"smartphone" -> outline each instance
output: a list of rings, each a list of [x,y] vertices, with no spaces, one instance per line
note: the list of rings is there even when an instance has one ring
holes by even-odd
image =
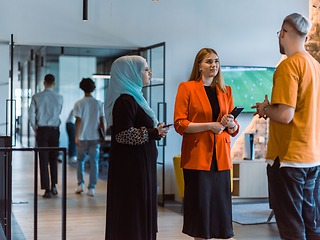
[[[236,107],[232,110],[230,114],[234,116],[234,118],[235,120],[237,116],[241,113],[244,108],[245,107],[239,106]]]
[[[175,124],[166,124],[168,125],[164,125],[163,128],[173,126]]]

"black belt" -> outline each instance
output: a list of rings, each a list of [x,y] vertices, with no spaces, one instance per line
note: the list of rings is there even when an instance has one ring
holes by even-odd
[[[52,129],[59,130],[59,127],[47,126],[38,126],[38,129]]]

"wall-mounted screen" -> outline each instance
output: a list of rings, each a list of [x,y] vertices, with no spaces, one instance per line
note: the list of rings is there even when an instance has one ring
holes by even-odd
[[[273,74],[276,68],[262,67],[252,67],[230,66],[221,66],[221,70],[224,78],[225,84],[232,88],[234,104],[236,106],[243,106],[244,108],[243,112],[255,112],[255,109],[251,109],[251,106],[253,106],[258,102],[262,102],[265,98],[266,93],[270,101],[273,82]]]

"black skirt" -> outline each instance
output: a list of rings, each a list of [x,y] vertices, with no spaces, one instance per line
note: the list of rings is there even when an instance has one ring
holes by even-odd
[[[230,170],[218,171],[216,159],[214,152],[210,171],[184,169],[185,190],[184,197],[184,223],[182,232],[193,237],[209,239],[212,238],[218,238],[227,239],[234,236],[232,224],[232,211],[231,188]]]

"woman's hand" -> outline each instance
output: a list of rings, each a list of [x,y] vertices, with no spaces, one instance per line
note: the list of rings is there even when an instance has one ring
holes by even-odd
[[[160,124],[157,128],[159,135],[161,138],[164,138],[168,132],[169,128],[170,127],[162,127],[164,126],[164,122]]]
[[[224,115],[221,120],[221,124],[225,127],[232,128],[234,128],[236,124],[234,121],[234,116],[230,114],[226,114],[228,115]]]
[[[216,122],[211,122],[210,125],[209,129],[211,129],[209,130],[213,132],[214,133],[219,134],[226,128],[222,125],[220,124],[222,123]]]
[[[227,127],[228,133],[231,134],[232,134],[237,131],[238,127],[238,126],[234,121],[234,116],[230,114],[226,114],[228,115],[224,115],[221,120],[221,124],[225,127]]]

